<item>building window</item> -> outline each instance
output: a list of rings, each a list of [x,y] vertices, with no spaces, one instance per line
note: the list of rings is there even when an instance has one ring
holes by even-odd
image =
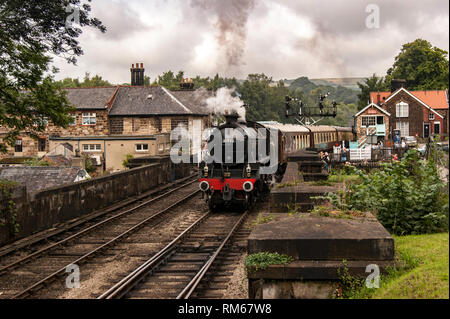
[[[166,143],[166,150],[170,150],[171,148],[171,143]]]
[[[374,116],[363,116],[362,119],[362,126],[364,127],[371,126],[375,126],[376,124],[376,117]]]
[[[396,117],[408,117],[409,115],[409,106],[408,104],[404,102],[401,102],[396,105]]]
[[[85,125],[95,125],[96,123],[96,114],[94,113],[83,113],[82,116],[82,124]]]
[[[164,144],[158,144],[158,150],[159,152],[163,152],[164,150]]]
[[[442,133],[440,131],[440,122],[435,122],[434,125],[434,134],[438,134]]]
[[[434,120],[434,113],[430,112],[429,115],[429,120]]]
[[[76,115],[70,115],[71,119],[71,120],[69,124],[69,125],[74,126],[72,125],[76,125],[76,121],[77,119]]]
[[[39,138],[38,143],[38,151],[41,152],[45,152],[46,150],[46,139],[44,138]]]
[[[148,152],[148,144],[136,144],[136,152]]]
[[[22,140],[20,139],[18,140],[16,140],[15,145],[15,152],[21,152],[23,151],[22,144]]]
[[[384,124],[384,117],[382,116],[377,116],[377,125],[381,125]]]
[[[405,136],[409,136],[409,122],[397,122],[396,125],[396,129],[400,130],[400,134],[403,138]]]
[[[86,152],[90,152],[101,151],[101,144],[83,144],[83,151]]]

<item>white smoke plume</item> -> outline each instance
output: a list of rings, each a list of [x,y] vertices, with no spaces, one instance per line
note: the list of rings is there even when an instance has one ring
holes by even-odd
[[[223,115],[230,114],[234,113],[234,112],[238,114],[240,119],[245,120],[246,118],[246,110],[244,106],[244,102],[240,98],[236,96],[232,96],[232,92],[235,90],[225,87],[223,87],[216,92],[215,96],[211,97],[206,100],[207,107],[214,113],[218,115]]]

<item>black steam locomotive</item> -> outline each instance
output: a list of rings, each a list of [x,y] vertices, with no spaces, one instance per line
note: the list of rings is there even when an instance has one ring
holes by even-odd
[[[221,205],[238,204],[247,208],[269,191],[272,182],[280,182],[285,172],[289,155],[303,150],[318,151],[330,151],[344,141],[348,142],[357,138],[351,128],[324,126],[312,126],[284,124],[269,122],[262,123],[239,121],[237,115],[227,115],[226,123],[216,128],[216,134],[211,136],[208,143],[217,138],[220,150],[216,149],[207,150],[206,155],[200,165],[200,171],[199,186],[211,210]],[[238,136],[227,137],[227,129],[238,129],[242,134]],[[276,153],[277,162],[272,162],[269,158]],[[243,151],[239,152],[239,140],[243,146]],[[258,142],[255,147],[252,143],[256,138]],[[260,169],[269,168],[269,173]]]
[[[284,172],[286,160],[280,157],[283,153],[283,146],[275,144],[282,142],[280,133],[275,130],[276,135],[263,125],[253,122],[238,121],[238,115],[226,115],[226,123],[216,128],[216,133],[209,137],[208,146],[215,145],[206,151],[206,155],[200,166],[201,173],[199,186],[205,196],[211,210],[222,204],[238,204],[247,208],[251,206],[261,195],[268,192],[274,177],[281,178]],[[278,157],[276,163],[272,163],[270,159],[276,151]]]

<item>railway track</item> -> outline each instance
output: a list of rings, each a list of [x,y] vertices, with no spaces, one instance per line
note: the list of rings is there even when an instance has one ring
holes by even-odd
[[[215,289],[224,289],[228,279],[224,277],[232,275],[226,268],[236,262],[236,257],[240,254],[235,250],[239,247],[233,244],[237,241],[247,238],[250,230],[243,227],[244,222],[248,217],[250,211],[242,213],[207,213],[199,218],[162,249],[123,278],[97,298],[102,299],[134,298],[157,299],[182,299],[203,297],[208,298],[220,298],[221,294],[208,294],[207,291],[211,290],[211,286]]]
[[[94,219],[85,223],[81,230],[77,230],[81,225],[75,226],[68,231],[70,235],[64,233],[52,236],[53,241],[60,236],[65,238],[45,246],[32,253],[20,258],[11,258],[11,262],[0,266],[0,298],[23,298],[36,296],[38,291],[55,281],[62,275],[66,273],[67,266],[74,264],[78,266],[95,259],[102,255],[115,255],[114,247],[128,240],[137,234],[147,234],[155,231],[155,226],[163,221],[162,217],[193,198],[198,192],[196,184],[192,185],[195,180],[176,187],[162,194],[150,199],[141,197],[125,205],[113,214],[104,213],[100,221]],[[145,251],[142,256],[148,256],[151,252]]]

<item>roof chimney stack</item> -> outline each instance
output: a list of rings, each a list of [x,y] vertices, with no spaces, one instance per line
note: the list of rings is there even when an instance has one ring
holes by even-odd
[[[136,63],[136,68],[134,63],[133,65],[132,63],[131,74],[131,85],[134,86],[144,86],[144,72],[145,70],[143,66],[143,63],[140,63],[140,67],[139,68],[139,63]]]
[[[401,88],[405,88],[406,86],[406,80],[404,79],[392,79],[391,82],[391,93],[395,92],[396,91]]]

